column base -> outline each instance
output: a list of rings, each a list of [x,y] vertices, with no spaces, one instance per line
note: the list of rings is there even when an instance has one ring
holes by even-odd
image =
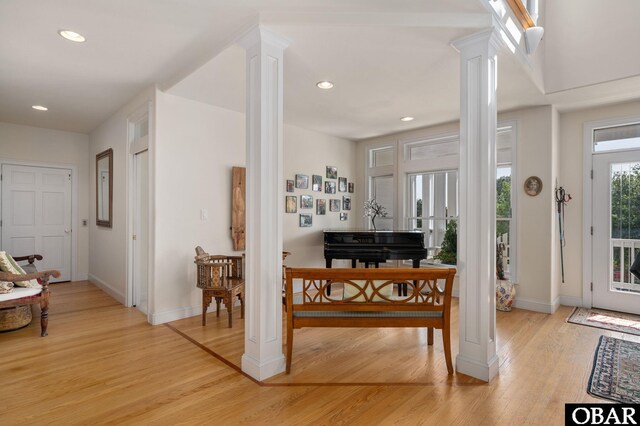
[[[499,370],[498,357],[497,355],[493,357],[486,363],[482,363],[472,359],[470,359],[460,354],[457,354],[455,363],[456,371],[487,382],[488,382],[497,375]]]
[[[259,381],[261,381],[285,371],[285,358],[283,354],[281,354],[273,358],[268,359],[262,362],[259,360],[245,353],[242,357],[241,362],[242,371]]]

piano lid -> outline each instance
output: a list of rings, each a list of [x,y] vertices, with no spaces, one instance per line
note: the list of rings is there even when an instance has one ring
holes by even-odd
[[[375,233],[379,234],[384,233],[411,233],[424,234],[424,231],[420,230],[382,230],[360,229],[356,229],[343,228],[339,229],[326,229],[322,231],[325,233],[369,233],[373,234]]]

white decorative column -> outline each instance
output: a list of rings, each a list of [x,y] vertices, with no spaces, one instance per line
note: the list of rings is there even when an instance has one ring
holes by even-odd
[[[259,381],[284,371],[285,359],[282,350],[282,267],[283,155],[283,52],[289,41],[259,26],[251,30],[239,42],[247,51],[246,74],[246,153],[247,175],[246,200],[245,328],[245,352],[242,358],[242,370]]]
[[[460,95],[461,99],[460,122],[460,195],[458,237],[458,266],[460,282],[459,315],[459,353],[456,358],[456,371],[487,381],[498,373],[498,359],[496,352],[495,279],[495,252],[496,146],[497,111],[496,107],[497,51],[501,45],[501,40],[494,30],[490,29],[455,41],[453,45],[460,53],[461,64],[460,73]]]

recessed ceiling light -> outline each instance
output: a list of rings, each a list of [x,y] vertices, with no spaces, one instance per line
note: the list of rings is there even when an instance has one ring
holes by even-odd
[[[326,90],[334,87],[334,85],[332,82],[328,81],[321,81],[316,84],[318,88]]]
[[[406,116],[399,119],[404,122],[408,122],[414,120],[414,117],[408,116]]]
[[[39,111],[48,111],[48,108],[44,106],[40,105],[33,105],[32,108]]]
[[[69,30],[60,30],[59,29],[58,34],[64,38],[71,41],[80,43],[86,41],[86,38],[80,34],[76,32]]]

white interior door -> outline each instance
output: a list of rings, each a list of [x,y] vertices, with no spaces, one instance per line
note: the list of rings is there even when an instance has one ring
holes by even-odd
[[[134,174],[133,231],[134,235],[133,248],[133,305],[146,314],[148,311],[148,248],[149,244],[148,225],[148,155],[148,151],[143,151],[134,155]]]
[[[629,268],[640,251],[640,151],[626,151],[602,154],[594,154],[593,159],[593,168],[594,172],[592,205],[593,211],[593,251],[592,255],[593,299],[592,306],[628,313],[640,314],[640,281],[629,272]]]
[[[37,263],[38,270],[55,269],[61,272],[61,277],[51,282],[69,281],[71,277],[71,215],[72,211],[71,188],[71,170],[65,169],[2,164],[2,249],[14,256],[21,256],[33,254],[41,254],[44,260]]]

